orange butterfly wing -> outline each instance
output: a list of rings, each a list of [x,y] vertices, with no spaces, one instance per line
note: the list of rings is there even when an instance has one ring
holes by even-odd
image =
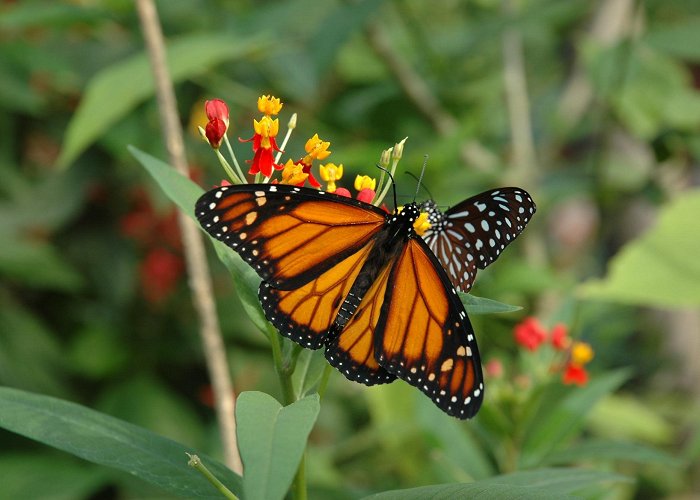
[[[450,415],[463,419],[472,417],[478,410],[483,398],[483,380],[479,355],[473,330],[462,304],[447,275],[437,259],[421,238],[412,238],[404,246],[389,275],[380,319],[376,328],[375,347],[379,364],[388,371],[418,388],[431,398],[437,406]]]
[[[392,382],[396,376],[388,372],[379,365],[375,356],[374,345],[375,332],[380,316],[385,296],[391,265],[384,267],[362,298],[359,305],[348,323],[336,334],[332,334],[327,343],[325,355],[330,364],[339,370],[347,379],[369,385]]]
[[[373,245],[369,243],[316,278],[298,288],[291,290],[276,289],[264,281],[261,285],[259,295],[263,309],[268,319],[282,334],[310,349],[317,349],[323,346],[328,331],[335,319]]]
[[[375,207],[350,199],[318,191],[283,185],[255,184],[220,187],[207,193],[198,201],[195,210],[198,219],[207,232],[236,250],[257,272],[264,280],[259,289],[259,296],[266,317],[282,334],[308,348],[317,349],[323,346],[326,336],[373,245],[373,236],[385,225],[385,213]]]
[[[270,286],[287,290],[296,289],[314,279],[366,245],[385,224],[384,212],[377,208],[351,199],[314,190],[284,185],[258,184],[222,186],[208,192],[199,199],[195,208],[197,218],[206,231],[238,252]]]

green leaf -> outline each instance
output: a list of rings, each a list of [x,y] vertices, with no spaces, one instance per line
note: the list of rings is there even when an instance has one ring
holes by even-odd
[[[425,398],[421,398],[421,402],[417,406],[417,418],[423,432],[433,437],[439,444],[442,449],[447,460],[449,460],[454,468],[460,469],[471,478],[480,479],[492,476],[495,472],[486,450],[474,437],[470,429],[465,428],[460,421],[452,418],[445,418],[444,414],[433,404]]]
[[[65,167],[71,163],[109,128],[154,93],[154,84],[148,59],[145,53],[140,53],[121,62],[105,68],[94,77],[87,86],[84,96],[73,118],[69,124],[63,148],[57,162],[58,166]],[[234,38],[229,35],[189,35],[172,42],[167,48],[168,65],[172,82],[178,82],[203,73],[219,63],[242,57],[257,49],[262,48],[262,42],[260,38],[243,40]]]
[[[91,462],[119,469],[157,486],[170,493],[189,498],[205,498],[217,499],[221,496],[208,481],[196,471],[187,465],[187,452],[195,453],[191,448],[165,438],[139,427],[73,403],[49,397],[3,387],[0,390],[0,427],[64,451]],[[230,490],[239,494],[241,490],[240,478],[222,464],[199,454],[205,464]]]
[[[658,445],[670,445],[676,438],[676,428],[660,414],[660,409],[646,401],[627,395],[613,394],[601,400],[587,420],[587,427],[598,436],[620,440],[641,441]]]
[[[530,424],[527,428],[520,458],[520,468],[530,468],[541,463],[547,455],[569,438],[579,429],[588,413],[600,399],[616,390],[628,377],[628,372],[621,370],[594,378],[589,384],[584,387],[563,386],[558,383],[550,385],[543,396],[544,404],[540,404],[539,408],[530,419]],[[542,403],[540,401],[533,401],[533,404]]]
[[[292,376],[292,381],[298,398],[308,395],[316,386],[320,382],[324,369],[327,364],[323,350],[315,350],[303,349],[298,356]]]
[[[410,489],[388,491],[366,497],[365,500],[421,500],[427,498],[435,500],[458,498],[465,498],[481,500],[527,500],[579,498],[571,496],[576,492],[593,486],[616,482],[626,482],[630,480],[622,475],[584,469],[551,468],[534,471],[528,471],[498,476],[467,484],[446,484],[426,486]]]
[[[672,56],[681,60],[688,61],[700,62],[700,46],[697,42],[697,35],[700,30],[700,19],[690,17],[683,21],[679,19],[674,20],[671,24],[665,24],[656,25],[644,38],[645,43]]]
[[[549,465],[569,464],[579,461],[594,461],[598,463],[602,461],[616,461],[621,460],[638,463],[652,463],[676,467],[682,465],[682,461],[660,450],[636,443],[616,441],[590,440],[572,445],[563,450],[552,453],[544,459],[544,464]]]
[[[167,163],[132,146],[127,147],[132,154],[146,169],[156,181],[167,196],[187,215],[194,219],[194,210],[195,204],[198,199],[205,191],[190,179],[182,175]]]
[[[522,307],[502,303],[491,299],[479,297],[467,293],[457,292],[468,314],[476,315],[511,312],[517,311],[522,309]]]
[[[607,276],[599,280],[590,280],[578,289],[581,298],[601,300],[637,305],[676,308],[697,307],[700,303],[700,262],[697,258],[697,251],[700,246],[700,226],[696,220],[700,211],[700,190],[695,189],[682,194],[661,210],[657,224],[638,239],[628,244],[611,260]]]
[[[239,394],[236,407],[237,432],[240,452],[244,467],[243,487],[246,500],[261,499],[275,500],[283,498],[291,483],[305,449],[308,436],[315,422],[320,409],[319,395],[313,394],[284,407],[271,396],[261,392],[252,391]]]
[[[4,499],[17,499],[21,498],[63,500],[72,500],[78,498],[94,498],[96,493],[110,481],[106,469],[96,466],[88,466],[80,460],[47,449],[46,452],[36,450],[29,452],[18,453],[5,450],[0,458],[0,470],[2,470],[2,489],[0,497]]]

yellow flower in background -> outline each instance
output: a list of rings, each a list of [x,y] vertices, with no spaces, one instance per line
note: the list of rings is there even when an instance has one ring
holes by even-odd
[[[571,348],[570,357],[571,363],[577,366],[581,367],[588,363],[592,360],[594,356],[594,352],[592,348],[589,344],[582,342],[577,341],[573,343]]]

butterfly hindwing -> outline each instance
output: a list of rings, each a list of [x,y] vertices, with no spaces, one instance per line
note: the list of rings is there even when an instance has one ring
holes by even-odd
[[[385,214],[380,209],[358,201],[315,190],[284,185],[262,184],[249,184],[220,187],[206,193],[196,202],[195,213],[200,223],[206,231],[238,252],[264,280],[274,287],[288,290],[295,289],[317,277],[366,245],[385,223]]]
[[[343,326],[341,330],[328,340],[325,355],[330,364],[339,370],[347,379],[369,385],[387,383],[395,380],[396,376],[388,372],[379,365],[376,359],[374,342],[375,332],[385,298],[390,266],[385,266],[378,275],[363,297],[349,322]]]
[[[450,280],[457,289],[466,292],[471,288],[476,275],[476,269],[483,269],[496,260],[500,254],[522,231],[536,210],[535,203],[525,190],[513,187],[507,187],[487,191],[467,199],[443,213],[432,200],[423,204],[422,209],[427,211],[431,227],[424,235],[424,239],[448,273]]]
[[[375,347],[380,365],[400,378],[417,387],[432,399],[435,404],[448,414],[463,419],[472,417],[478,410],[483,398],[483,380],[479,355],[473,330],[462,304],[443,269],[424,241],[415,237],[407,242],[388,276],[387,291],[375,337]]]

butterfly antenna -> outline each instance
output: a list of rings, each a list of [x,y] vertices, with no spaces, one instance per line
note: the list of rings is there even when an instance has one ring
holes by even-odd
[[[426,168],[428,159],[428,154],[425,154],[420,176],[418,179],[418,183],[416,191],[414,198],[414,202],[418,195]]]
[[[426,192],[428,194],[429,198],[434,200],[434,198],[432,194],[429,190],[426,185],[422,184],[421,183],[418,176],[417,176],[411,172],[404,172],[418,182],[418,186],[422,187]]]
[[[394,178],[390,171],[380,165],[376,164],[377,167],[388,175],[391,181],[392,185],[392,189],[394,201],[394,208],[398,207],[399,206],[397,201],[396,186]]]

